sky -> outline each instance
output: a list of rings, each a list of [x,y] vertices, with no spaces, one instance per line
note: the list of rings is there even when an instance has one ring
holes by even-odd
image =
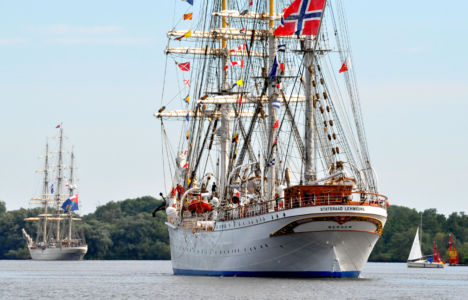
[[[160,125],[152,115],[160,106],[165,59],[166,32],[186,10],[188,4],[178,0],[94,1],[26,1],[0,0],[0,201],[5,201],[8,210],[30,207],[29,199],[41,192],[41,176],[34,171],[43,167],[41,157],[47,137],[53,143],[57,124],[63,123],[67,145],[75,147],[81,213],[88,213],[107,202],[147,195],[156,196],[164,189],[161,159]],[[343,0],[346,6],[355,67],[372,163],[378,174],[381,192],[389,197],[390,204],[407,206],[419,210],[434,208],[446,215],[454,211],[468,211],[468,200],[463,189],[468,162],[466,152],[468,144],[468,83],[466,51],[468,47],[468,22],[465,15],[468,8],[468,2],[457,0],[441,6],[440,1],[396,1]]]

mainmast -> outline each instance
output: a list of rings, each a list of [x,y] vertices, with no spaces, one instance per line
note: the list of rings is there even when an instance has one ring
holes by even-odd
[[[304,58],[305,76],[304,81],[306,102],[305,100],[305,125],[304,129],[305,145],[305,151],[304,184],[308,185],[316,179],[315,167],[316,153],[315,144],[316,138],[315,139],[316,132],[315,123],[314,99],[315,91],[314,87],[315,69],[315,62],[314,58],[316,54],[316,50],[318,45],[320,33],[327,1],[325,0],[317,33],[314,40],[312,35],[307,35],[304,45],[305,56]]]
[[[60,241],[60,222],[61,198],[61,194],[63,175],[63,159],[62,155],[63,147],[63,129],[61,125],[60,126],[59,144],[58,159],[58,163],[57,168],[58,172],[57,177],[57,192],[55,198],[56,202],[57,218],[57,227],[56,238],[57,242]]]
[[[305,43],[305,47],[304,51],[306,51],[304,62],[305,72],[305,94],[306,98],[305,105],[305,125],[304,129],[305,135],[305,156],[304,179],[304,184],[308,184],[315,180],[314,164],[315,160],[314,155],[314,135],[315,114],[313,106],[314,96],[315,93],[313,85],[314,71],[313,59],[314,55],[311,36],[307,36]]]

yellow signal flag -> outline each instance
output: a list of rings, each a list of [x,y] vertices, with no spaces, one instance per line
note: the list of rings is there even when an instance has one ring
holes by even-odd
[[[192,31],[190,30],[183,35],[176,38],[174,39],[179,40],[180,40],[185,37],[191,37]]]
[[[241,86],[242,88],[243,84],[243,79],[242,78],[236,82],[236,85]]]
[[[193,14],[194,13],[186,13],[188,14],[184,14],[183,17],[184,20],[192,20]]]

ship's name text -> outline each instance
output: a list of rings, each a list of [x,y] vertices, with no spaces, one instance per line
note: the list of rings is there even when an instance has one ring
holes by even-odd
[[[335,207],[322,207],[321,206],[320,211],[365,211],[364,207],[354,206],[347,206],[341,207],[343,206],[339,206]]]

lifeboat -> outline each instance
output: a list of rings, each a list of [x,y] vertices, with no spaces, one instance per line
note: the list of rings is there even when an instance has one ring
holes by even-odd
[[[202,213],[213,210],[212,209],[212,206],[208,203],[206,201],[200,200],[192,200],[188,206],[187,209],[191,212]]]

